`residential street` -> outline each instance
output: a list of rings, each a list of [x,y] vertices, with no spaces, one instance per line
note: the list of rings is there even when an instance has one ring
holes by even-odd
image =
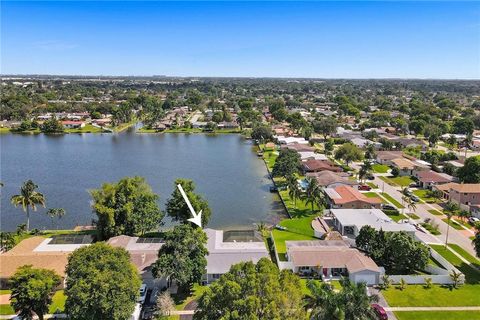
[[[422,221],[427,218],[430,218],[434,223],[438,224],[441,235],[437,236],[429,235],[434,238],[438,238],[443,244],[445,241],[447,229],[447,224],[441,220],[445,216],[436,216],[427,211],[435,208],[428,204],[422,204],[418,203],[415,213],[417,215],[420,217]],[[471,254],[475,256],[475,252],[470,239],[461,231],[450,227],[449,232],[449,243],[454,243],[459,245],[465,249]],[[386,183],[382,180],[375,176],[374,183],[378,185],[380,190],[388,194],[401,203],[402,203],[402,195],[399,188],[393,187]]]

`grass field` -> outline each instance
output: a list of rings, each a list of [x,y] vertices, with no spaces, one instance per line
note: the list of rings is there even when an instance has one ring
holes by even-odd
[[[455,251],[459,254],[465,259],[471,263],[476,265],[478,269],[479,267],[480,269],[480,259],[477,258],[473,256],[457,244],[453,244],[449,243],[448,246],[449,246]]]
[[[437,199],[427,196],[428,190],[418,189],[413,191],[413,194],[417,196],[422,200],[425,202],[430,203],[436,203],[437,201]]]
[[[375,184],[371,182],[367,182],[367,186],[368,185],[372,188],[374,189],[378,189],[378,185]]]
[[[477,295],[480,295],[480,271],[471,266],[471,265],[464,262],[457,256],[453,252],[446,248],[442,245],[430,245],[434,250],[451,263],[457,268],[465,275],[466,283],[471,284],[477,284],[473,287],[477,287]],[[479,300],[479,306],[480,304],[480,298]]]
[[[397,176],[399,177],[389,178],[395,184],[403,187],[408,186],[412,183],[415,182],[408,176]]]
[[[455,229],[460,230],[464,230],[464,228],[458,223],[453,220],[455,219],[451,219],[450,222],[450,226],[454,228]],[[449,224],[449,222],[447,218],[445,218],[441,220],[443,221],[447,224]]]
[[[90,124],[86,124],[83,128],[77,129],[65,129],[65,132],[68,133],[99,133],[103,132],[103,129],[96,127]]]
[[[63,312],[65,305],[66,297],[63,290],[58,290],[54,295],[52,299],[52,303],[49,308],[49,313],[54,313],[57,311]],[[15,313],[13,309],[9,304],[4,304],[6,305],[0,305],[0,315],[10,315]]]
[[[433,285],[430,289],[426,289],[423,285],[407,285],[405,289],[401,290],[392,285],[389,289],[382,291],[382,295],[385,297],[390,307],[425,307],[429,306],[433,307],[452,306],[480,306],[480,299],[477,298],[480,293],[480,285],[464,285],[457,289],[452,289],[438,285]]]
[[[409,311],[407,312],[394,312],[394,313],[398,320],[467,320],[465,319],[474,320],[480,320],[480,311],[417,311],[415,312]]]
[[[379,173],[387,173],[390,168],[386,165],[378,164],[374,164],[372,167],[372,170],[373,168],[374,172]]]
[[[381,195],[394,205],[398,208],[401,209],[405,207],[395,199],[388,194],[384,192],[382,192]]]
[[[443,213],[437,210],[433,209],[429,210],[428,211],[428,212],[434,215],[441,216],[439,215],[443,215]]]

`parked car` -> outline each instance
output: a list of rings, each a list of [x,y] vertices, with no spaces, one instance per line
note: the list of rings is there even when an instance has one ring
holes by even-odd
[[[411,196],[410,194],[410,198],[415,202],[419,202],[420,200],[418,196],[417,198],[417,196],[412,194]]]
[[[145,283],[142,283],[142,284],[139,291],[140,291],[140,295],[137,301],[138,303],[143,304],[145,302],[147,290],[147,287]]]
[[[475,225],[475,224],[480,222],[480,219],[476,217],[470,217],[468,220],[470,224]]]
[[[359,185],[358,190],[369,191],[372,189],[370,186],[366,185]]]
[[[393,205],[387,204],[383,204],[382,208],[386,210],[396,210],[396,209]]]
[[[383,307],[377,304],[372,304],[371,306],[377,316],[378,319],[383,320],[388,320],[388,316],[387,313]]]
[[[366,177],[368,180],[374,180],[375,178],[376,177],[372,174],[367,174]]]
[[[409,187],[417,187],[417,183],[415,182],[413,182],[409,184]]]

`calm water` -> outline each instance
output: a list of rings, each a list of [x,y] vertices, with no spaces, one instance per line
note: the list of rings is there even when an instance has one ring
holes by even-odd
[[[73,134],[60,136],[0,134],[1,158],[1,180],[4,184],[1,193],[1,230],[12,230],[19,224],[25,222],[25,215],[21,209],[12,207],[9,200],[12,195],[18,193],[22,182],[30,178],[39,186],[39,190],[47,197],[47,208],[63,207],[68,214],[59,221],[60,228],[69,228],[90,223],[93,216],[90,207],[90,197],[86,190],[99,187],[103,182],[115,181],[125,176],[139,175],[146,177],[147,181],[160,196],[160,204],[162,208],[174,187],[173,183],[176,178],[194,179],[198,191],[207,199],[212,209],[212,217],[209,226],[219,228],[251,227],[253,222],[264,221],[275,223],[284,212],[276,197],[269,192],[270,182],[264,165],[252,150],[251,143],[238,135],[135,134],[131,131],[120,134]],[[45,208],[31,213],[31,228],[52,228],[51,220],[45,215]]]

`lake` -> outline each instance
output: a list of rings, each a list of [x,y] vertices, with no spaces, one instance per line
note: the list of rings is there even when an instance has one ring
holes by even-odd
[[[67,213],[58,223],[60,228],[72,228],[77,225],[88,225],[94,216],[91,211],[89,189],[98,188],[104,182],[112,182],[126,176],[142,175],[160,197],[159,203],[162,209],[173,189],[175,178],[186,178],[194,180],[198,191],[209,203],[213,213],[208,227],[227,229],[251,228],[253,223],[261,221],[276,223],[285,213],[277,195],[269,192],[271,182],[264,164],[252,150],[252,143],[239,135],[173,134],[139,134],[131,130],[118,134],[71,134],[58,136],[6,134],[0,135],[1,167],[1,181],[5,184],[1,191],[1,231],[14,230],[17,225],[25,222],[25,215],[21,208],[14,208],[10,203],[10,197],[18,193],[22,183],[31,178],[47,198],[47,208],[65,208]],[[42,208],[31,214],[31,228],[52,229],[52,222]],[[169,218],[165,218],[166,225],[170,224]]]

